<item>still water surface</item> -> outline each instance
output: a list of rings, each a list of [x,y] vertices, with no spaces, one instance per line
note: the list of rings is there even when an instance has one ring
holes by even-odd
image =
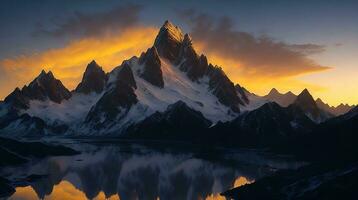
[[[52,157],[31,163],[25,166],[14,169],[9,169],[3,173],[11,174],[12,180],[22,180],[15,192],[9,199],[13,200],[54,199],[76,200],[87,199],[113,199],[130,200],[134,199],[155,200],[160,199],[164,200],[207,199],[226,199],[219,194],[229,189],[252,182],[259,178],[270,174],[278,169],[295,168],[303,164],[281,157],[264,155],[253,151],[242,150],[238,151],[224,149],[218,150],[205,150],[201,148],[184,147],[177,149],[163,147],[159,148],[155,145],[148,146],[128,144],[96,144],[82,143],[69,145],[83,152],[79,155],[66,157]],[[36,175],[34,180],[23,182],[23,178],[31,175]]]

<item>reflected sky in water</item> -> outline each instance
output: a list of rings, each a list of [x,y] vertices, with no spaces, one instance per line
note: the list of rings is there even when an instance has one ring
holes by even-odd
[[[79,155],[67,157],[52,157],[15,169],[7,169],[3,173],[11,175],[10,179],[19,181],[16,191],[9,199],[31,200],[40,198],[45,199],[64,199],[69,200],[76,199],[119,199],[123,200],[142,199],[146,200],[167,199],[177,200],[190,199],[225,199],[219,194],[227,190],[253,181],[261,177],[269,174],[280,168],[297,168],[301,163],[280,158],[263,156],[253,152],[237,152],[215,153],[191,152],[185,153],[169,152],[165,149],[158,150],[136,145],[109,145],[101,146],[86,144],[76,145],[83,153]],[[40,175],[35,180],[23,181],[23,178],[33,174]]]

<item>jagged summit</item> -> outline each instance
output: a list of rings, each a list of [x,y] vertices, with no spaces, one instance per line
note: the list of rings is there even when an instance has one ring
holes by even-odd
[[[182,42],[183,40],[184,39],[182,30],[177,26],[176,26],[168,20],[166,20],[160,30],[160,34],[162,32],[166,32],[170,38],[171,36],[172,38],[177,40],[178,42]]]
[[[102,92],[106,82],[107,78],[107,77],[101,66],[98,65],[95,60],[92,60],[87,66],[85,72],[84,72],[82,80],[77,87],[76,86],[75,92],[88,94],[89,93],[94,92],[98,93]]]
[[[322,99],[321,98],[317,98],[316,101],[317,102],[324,103]]]
[[[159,55],[169,60],[174,63],[177,59],[180,51],[181,43],[183,42],[184,36],[180,28],[174,25],[170,22],[167,20],[160,29],[158,34],[153,45],[157,48]]]
[[[55,79],[54,75],[53,75],[52,71],[48,71],[46,74],[45,70],[42,70],[40,74],[35,78],[35,80],[30,83],[29,86],[32,84],[36,83],[41,84],[44,82]]]
[[[64,86],[60,80],[56,79],[51,71],[45,72],[43,69],[40,74],[27,86],[24,86],[21,91],[23,95],[27,97],[31,100],[39,100],[43,101],[47,99],[57,103],[61,103],[61,101],[65,99],[69,99],[71,96],[71,94],[68,89]]]
[[[355,106],[351,106],[347,104],[344,104],[342,103],[335,107],[336,106],[331,106],[323,101],[321,98],[317,98],[316,101],[318,107],[323,110],[336,116],[338,116],[346,113],[350,111]]]
[[[304,89],[297,97],[293,104],[292,105],[299,108],[306,113],[306,115],[314,121],[319,122],[325,121],[327,119],[331,117],[332,117],[332,115],[325,111],[319,108],[316,102],[313,98],[308,89]]]
[[[49,100],[56,103],[60,103],[64,100],[68,99],[72,96],[69,90],[64,86],[60,80],[56,79],[51,71],[46,73],[43,69],[40,74],[27,86],[25,85],[21,90],[17,88],[5,98],[5,103],[10,105],[11,110],[18,111],[22,109],[28,109],[30,105],[29,104],[31,100],[35,100],[44,101]]]
[[[276,95],[281,94],[276,88],[272,88],[269,93],[268,95]]]
[[[192,39],[189,34],[186,33],[184,36],[183,43],[184,45],[188,46],[192,45]]]
[[[286,107],[293,103],[296,98],[296,95],[291,92],[290,91],[284,94],[280,93],[276,88],[272,88],[270,92],[265,96],[263,97],[265,100],[277,102],[280,106]]]
[[[294,103],[295,104],[310,106],[316,106],[316,103],[312,96],[308,90],[309,89],[304,89],[297,97],[297,98]]]

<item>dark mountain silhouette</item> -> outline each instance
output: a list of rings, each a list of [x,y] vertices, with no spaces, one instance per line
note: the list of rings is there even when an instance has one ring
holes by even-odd
[[[301,109],[305,112],[308,117],[317,122],[322,122],[331,117],[333,116],[329,113],[325,111],[320,109],[317,105],[315,101],[307,89],[304,89],[297,97],[296,99],[291,106],[293,107],[297,107]]]
[[[5,98],[4,103],[11,104],[14,108],[19,109],[27,109],[29,106],[29,100],[37,100],[44,101],[48,99],[56,103],[60,103],[64,100],[70,99],[71,95],[70,91],[62,84],[60,80],[56,79],[51,71],[46,73],[43,69],[42,72],[27,86],[25,85],[21,90],[17,88],[10,94]]]
[[[322,101],[322,99],[318,98],[317,100],[316,98],[316,103],[319,108],[323,110],[336,116],[338,116],[344,114],[348,112],[355,107],[350,105],[341,103],[341,104],[335,107],[328,104]]]
[[[161,68],[161,62],[157,51],[155,47],[153,47],[149,49],[148,48],[147,52],[141,54],[140,58],[139,59],[139,64],[144,65],[143,67],[143,71],[139,73],[141,77],[150,83],[158,87],[163,88],[164,86],[164,82],[162,73]]]
[[[82,80],[77,87],[76,86],[75,92],[87,94],[93,92],[100,93],[103,91],[105,84],[107,80],[107,77],[105,73],[101,67],[93,60],[92,62],[88,64],[84,73],[83,76]]]
[[[350,199],[357,199],[358,193],[355,189],[358,185],[356,181],[358,177],[358,166],[357,162],[358,154],[358,147],[357,149],[358,137],[356,133],[358,129],[358,108],[356,107],[349,112],[341,116],[329,120],[320,124],[313,130],[300,136],[275,147],[275,151],[282,153],[288,153],[302,159],[310,161],[310,164],[297,170],[291,170],[281,171],[271,176],[256,181],[255,183],[236,188],[223,193],[223,195],[229,198],[240,199],[294,199],[335,199],[339,198]]]

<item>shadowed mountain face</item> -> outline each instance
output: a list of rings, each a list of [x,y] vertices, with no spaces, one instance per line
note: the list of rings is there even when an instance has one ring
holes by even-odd
[[[29,106],[29,100],[37,100],[41,101],[50,100],[56,103],[61,103],[61,101],[69,99],[71,96],[70,90],[67,90],[60,80],[56,79],[53,75],[51,71],[48,72],[42,71],[39,76],[34,79],[28,86],[24,86],[21,90],[17,88],[8,96],[4,99],[5,103],[11,104],[14,108],[19,109],[27,109]]]
[[[292,105],[293,107],[297,107],[299,108],[306,113],[306,115],[314,121],[318,122],[322,122],[332,117],[332,115],[323,110],[320,109],[317,105],[317,104],[307,89],[304,89],[297,97],[293,104]]]
[[[232,121],[224,123],[219,123],[208,130],[214,141],[219,141],[229,145],[234,145],[245,147],[272,147],[304,134],[315,128],[316,124],[306,116],[306,115],[301,109],[297,109],[293,107],[289,107],[285,108],[280,106],[275,102],[271,102],[265,104],[259,108],[250,112],[247,112],[241,115]]]
[[[140,65],[144,65],[143,70],[140,74],[141,77],[150,83],[158,87],[163,88],[164,86],[164,82],[161,67],[161,62],[157,51],[155,47],[151,47],[153,48],[148,49],[146,53],[142,53],[138,61]]]
[[[83,76],[82,80],[77,87],[76,86],[75,92],[87,94],[93,92],[100,93],[103,91],[107,78],[107,77],[105,73],[101,67],[94,61],[92,61],[92,62],[88,64]]]
[[[167,21],[165,21],[165,22],[159,31],[159,32],[155,40],[154,45],[158,51],[159,54],[164,58],[174,63],[178,61],[178,59],[181,47],[182,42],[184,38],[184,36],[180,28],[176,26],[174,26],[171,22]]]
[[[138,102],[137,97],[134,91],[137,87],[134,79],[132,70],[128,64],[125,62],[113,72],[116,76],[116,80],[112,83],[110,83],[109,88],[98,101],[91,109],[86,118],[85,123],[92,123],[94,128],[98,130],[104,127],[106,123],[113,121],[118,117],[120,118],[125,116],[131,106]]]

